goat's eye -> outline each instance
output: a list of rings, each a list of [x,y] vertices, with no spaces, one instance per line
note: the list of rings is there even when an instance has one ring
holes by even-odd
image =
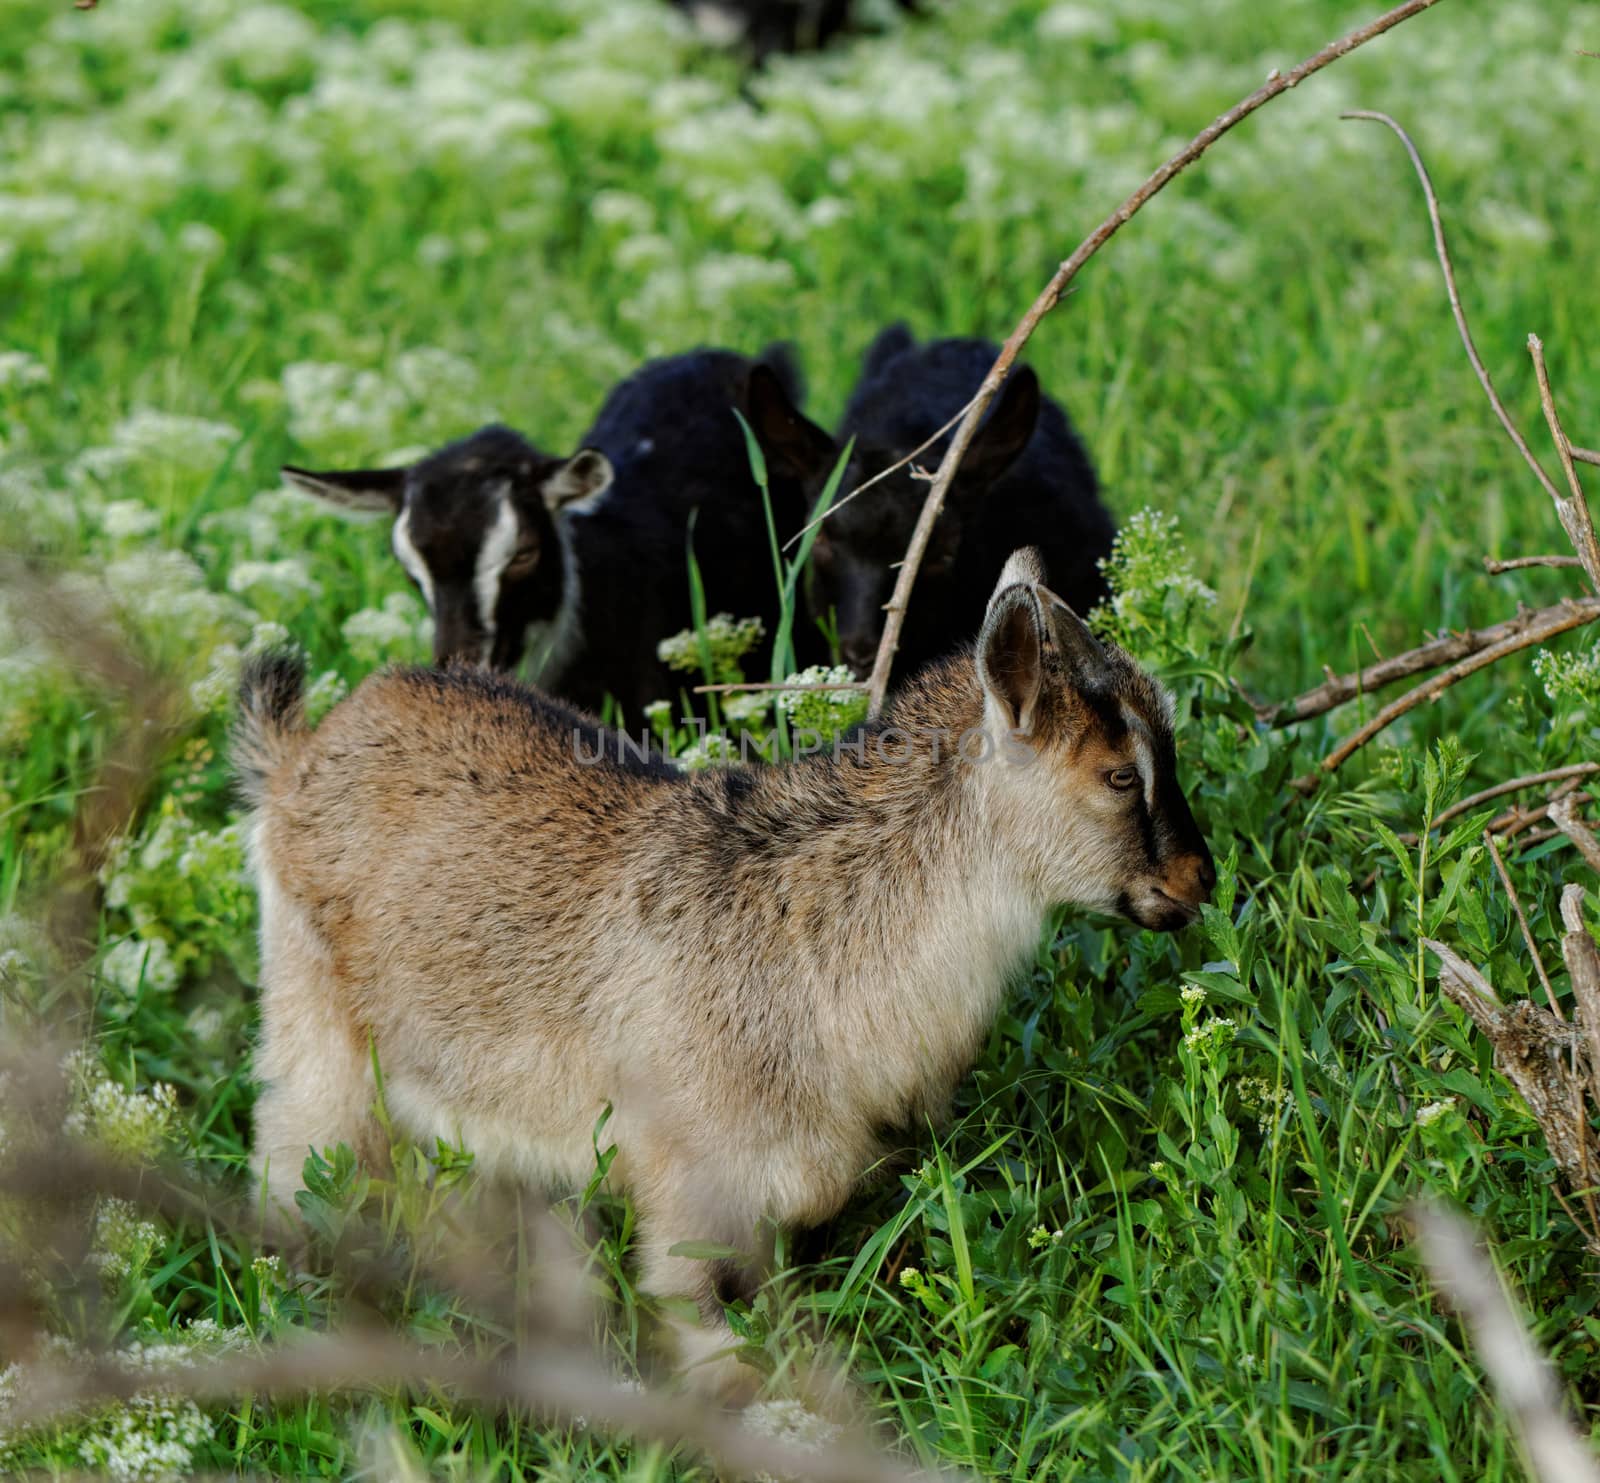
[[[504,575],[515,577],[526,575],[537,565],[540,554],[540,547],[536,544],[519,550],[511,557],[504,570]]]
[[[1109,771],[1105,776],[1105,780],[1110,787],[1117,790],[1128,790],[1135,786],[1138,781],[1139,775],[1136,767],[1130,766],[1125,766]]]

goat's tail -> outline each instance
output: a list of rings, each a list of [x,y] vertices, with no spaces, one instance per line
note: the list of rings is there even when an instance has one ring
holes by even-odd
[[[241,674],[238,715],[231,738],[231,758],[240,791],[251,807],[262,804],[272,775],[296,754],[308,734],[304,711],[305,661],[300,652],[280,647],[247,658]]]

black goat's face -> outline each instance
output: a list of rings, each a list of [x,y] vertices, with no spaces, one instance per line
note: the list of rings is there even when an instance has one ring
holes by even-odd
[[[391,512],[395,518],[391,539],[394,552],[434,614],[434,661],[441,665],[455,660],[512,669],[521,657],[529,622],[553,615],[560,604],[563,561],[553,518],[561,508],[601,495],[611,480],[611,466],[602,454],[588,449],[567,460],[549,458],[508,428],[491,426],[403,468],[319,473],[285,467],[284,474],[294,486],[349,511]]]
[[[810,596],[815,612],[834,611],[843,660],[862,678],[871,670],[885,620],[884,611],[928,493],[929,483],[912,471],[915,465],[931,472],[942,456],[942,443],[904,464],[913,448],[858,446],[841,481],[839,502],[819,529],[812,551]],[[1013,374],[989,416],[969,446],[932,533],[916,577],[917,602],[938,605],[950,585],[966,524],[976,514],[975,506],[1018,457],[1032,435],[1039,408],[1038,382],[1032,371],[1024,367]],[[847,498],[854,489],[882,475],[881,480],[855,498]],[[916,661],[932,656],[910,655]]]

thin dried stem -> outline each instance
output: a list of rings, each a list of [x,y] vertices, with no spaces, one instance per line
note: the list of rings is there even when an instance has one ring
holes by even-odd
[[[1491,646],[1474,653],[1391,702],[1324,758],[1318,765],[1318,771],[1294,780],[1293,786],[1304,793],[1314,790],[1321,776],[1330,773],[1395,720],[1424,702],[1435,700],[1452,685],[1509,654],[1600,618],[1600,596],[1581,599],[1564,599],[1561,603],[1532,616],[1538,619]]]
[[[1555,825],[1571,839],[1588,865],[1600,872],[1600,842],[1595,835],[1579,818],[1576,804],[1570,799],[1562,799],[1549,806],[1549,816]]]
[[[714,684],[704,684],[693,687],[692,693],[698,694],[705,693],[782,691],[861,691],[868,688],[865,683],[852,681],[840,682],[795,683],[769,682],[734,682]]]
[[[1574,460],[1593,465],[1600,466],[1600,451],[1577,447],[1568,443],[1568,450]]]
[[[1041,321],[1059,302],[1070,282],[1106,242],[1177,175],[1200,158],[1214,142],[1265,104],[1352,51],[1434,5],[1439,0],[1409,0],[1327,46],[1286,73],[1275,72],[1265,84],[1218,117],[1161,166],[1092,231],[1056,271],[1009,336],[956,429],[926,498],[895,583],[870,680],[870,714],[877,715],[882,709],[912,587],[947,494],[984,413],[1028,339]]]
[[[1500,879],[1515,912],[1526,945],[1534,962],[1539,979],[1544,989],[1548,1005],[1557,1018],[1564,1023],[1566,1018],[1556,997],[1518,895],[1506,869],[1493,834],[1486,829],[1482,835]]]
[[[1514,1310],[1490,1262],[1467,1222],[1438,1204],[1414,1206],[1412,1217],[1431,1278],[1467,1326],[1499,1401],[1523,1442],[1533,1476],[1541,1483],[1600,1483],[1600,1467],[1563,1412],[1557,1379]]]
[[[784,544],[783,550],[788,550],[796,544],[809,532],[838,510],[921,455],[958,424],[976,402],[976,396],[963,406],[944,424],[922,443],[896,462],[858,485],[842,497],[835,499],[828,509],[804,526]]]
[[[1274,725],[1289,725],[1319,716],[1347,702],[1403,679],[1495,647],[1520,634],[1539,629],[1570,611],[1571,598],[1560,604],[1539,610],[1523,610],[1510,619],[1486,628],[1442,634],[1422,645],[1343,676],[1331,675],[1321,684],[1286,702],[1256,705],[1258,717]],[[1592,603],[1592,598],[1578,601]]]
[[[1436,252],[1443,274],[1452,310],[1465,351],[1495,414],[1508,436],[1551,497],[1559,503],[1561,496],[1510,417],[1493,386],[1491,378],[1475,346],[1460,299],[1436,197],[1429,174],[1414,143],[1404,128],[1388,114],[1369,110],[1355,110],[1340,115],[1347,119],[1379,122],[1393,131],[1402,142],[1422,186],[1432,226]]]
[[[1528,346],[1534,365],[1542,407],[1569,486],[1568,497],[1554,496],[1560,520],[1595,590],[1600,593],[1600,551],[1584,492],[1577,476],[1572,454],[1559,418],[1550,384],[1541,341],[1537,335],[1529,334]]]
[[[1528,788],[1580,778],[1600,772],[1600,763],[1585,762],[1543,772],[1517,777],[1497,784],[1466,797],[1439,814],[1433,824],[1437,828],[1495,798]]]
[[[1550,554],[1529,556],[1502,560],[1485,556],[1482,561],[1487,574],[1497,575],[1516,570],[1538,567],[1567,568],[1581,568],[1583,564],[1575,555]]]

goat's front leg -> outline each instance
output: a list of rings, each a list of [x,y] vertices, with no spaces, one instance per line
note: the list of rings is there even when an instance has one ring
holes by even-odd
[[[728,1325],[724,1305],[741,1300],[752,1301],[770,1269],[772,1254],[771,1228],[754,1213],[709,1208],[679,1192],[656,1191],[640,1199],[640,1288],[670,1306],[663,1319],[671,1332],[677,1367],[696,1391],[729,1406],[742,1407],[754,1399],[762,1382],[759,1372],[737,1359],[740,1342]],[[710,1247],[726,1248],[737,1255],[672,1255],[673,1248]],[[692,1303],[694,1317],[682,1310]]]

